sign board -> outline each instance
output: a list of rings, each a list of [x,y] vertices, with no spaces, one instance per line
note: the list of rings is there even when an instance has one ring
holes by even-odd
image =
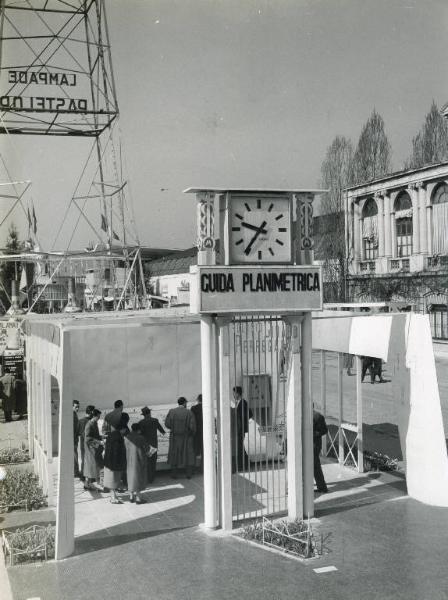
[[[4,372],[13,374],[16,378],[23,379],[23,359],[24,361],[23,351],[20,350],[18,351],[5,350],[2,359],[2,363]]]
[[[290,312],[322,310],[322,276],[320,266],[265,266],[261,267],[232,266],[200,266],[192,268],[190,313],[254,313],[261,312],[285,314]]]

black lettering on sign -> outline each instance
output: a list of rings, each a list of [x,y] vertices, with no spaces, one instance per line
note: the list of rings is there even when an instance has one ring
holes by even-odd
[[[207,293],[221,293],[234,292],[234,285],[233,276],[230,272],[229,274],[223,273],[202,273],[201,276],[201,291]]]

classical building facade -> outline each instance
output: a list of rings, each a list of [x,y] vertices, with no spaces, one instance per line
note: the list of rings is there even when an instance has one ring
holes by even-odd
[[[430,313],[434,338],[448,338],[448,162],[396,173],[368,183],[347,188],[345,213],[349,294],[352,301],[406,300],[415,310]]]

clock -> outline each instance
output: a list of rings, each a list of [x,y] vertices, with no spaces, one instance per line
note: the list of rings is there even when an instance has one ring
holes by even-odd
[[[230,200],[229,213],[229,251],[231,264],[260,264],[269,263],[276,264],[292,262],[292,247],[291,224],[292,218],[291,195],[266,195],[248,194],[246,195],[232,195]]]

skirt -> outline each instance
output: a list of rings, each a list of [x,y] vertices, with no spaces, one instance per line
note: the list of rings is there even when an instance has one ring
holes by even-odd
[[[104,466],[103,486],[112,490],[114,490],[120,487],[122,481],[123,471],[113,471]]]

